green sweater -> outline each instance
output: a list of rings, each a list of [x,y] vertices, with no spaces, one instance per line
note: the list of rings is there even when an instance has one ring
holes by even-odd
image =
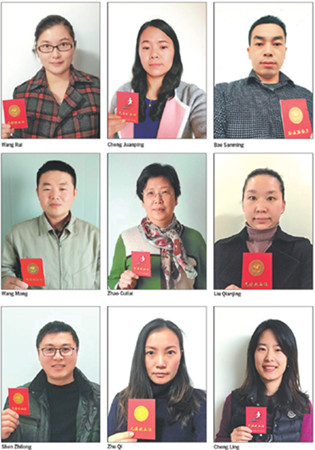
[[[2,284],[8,276],[21,278],[20,258],[43,258],[45,281],[46,287],[29,287],[29,289],[100,289],[99,272],[99,262],[100,254],[99,229],[93,225],[76,218],[72,215],[71,219],[59,240],[44,214],[38,217],[13,226],[6,235],[3,249],[2,262]]]
[[[161,289],[161,280],[164,275],[161,269],[161,262],[160,249],[156,247],[146,240],[138,226],[125,231],[120,235],[116,244],[112,268],[109,276],[108,283],[110,289],[116,289],[121,275],[126,270],[132,270],[131,261],[131,251],[143,251],[150,252],[151,256],[151,277],[140,277],[137,282],[136,289]],[[175,289],[206,289],[206,245],[204,240],[199,232],[185,226],[181,237],[189,262],[194,266],[198,274],[197,278],[193,280],[189,280],[184,272],[181,270],[181,281],[176,285]]]

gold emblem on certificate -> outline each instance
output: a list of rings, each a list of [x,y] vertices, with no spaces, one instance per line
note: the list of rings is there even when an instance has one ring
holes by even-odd
[[[20,113],[21,111],[18,105],[11,105],[9,108],[9,114],[13,117],[17,117]]]
[[[264,265],[262,261],[260,260],[254,260],[250,262],[249,267],[249,273],[254,276],[260,276],[264,271]]]
[[[32,263],[27,266],[28,273],[29,272],[31,274],[37,274],[39,272],[39,268],[37,264],[33,263]]]
[[[289,118],[294,124],[298,124],[302,122],[303,118],[303,114],[301,109],[297,107],[292,107],[289,111]]]
[[[20,393],[16,393],[15,395],[14,393],[13,400],[16,404],[20,404],[23,403],[24,399],[24,396]]]

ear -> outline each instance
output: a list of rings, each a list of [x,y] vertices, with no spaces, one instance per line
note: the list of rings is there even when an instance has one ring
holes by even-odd
[[[251,59],[250,54],[250,47],[247,48],[248,58]]]
[[[75,188],[74,191],[74,197],[76,197],[77,196],[78,188]]]
[[[282,213],[281,213],[282,215],[285,211],[286,206],[286,202],[284,200],[283,202]]]
[[[36,189],[36,193],[39,199],[39,191],[37,187]]]

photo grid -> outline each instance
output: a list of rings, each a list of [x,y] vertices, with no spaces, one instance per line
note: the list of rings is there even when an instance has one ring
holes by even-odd
[[[262,449],[294,443],[294,449],[313,448],[314,334],[313,250],[314,190],[313,92],[314,78],[314,2],[200,2],[119,1],[39,2],[6,0],[1,3],[1,272],[1,448],[34,450],[87,448],[120,450],[139,445],[146,449],[202,448],[246,450],[259,442]]]

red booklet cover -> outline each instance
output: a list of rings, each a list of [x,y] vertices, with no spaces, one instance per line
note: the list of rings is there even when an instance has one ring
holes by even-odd
[[[45,280],[43,262],[42,258],[24,258],[20,260],[21,268],[23,281],[30,286],[45,286]]]
[[[242,283],[242,289],[272,289],[272,253],[243,253]]]
[[[151,277],[151,265],[150,252],[143,252],[133,251],[131,252],[132,264],[132,272],[140,276],[147,277]]]
[[[139,119],[139,94],[131,92],[123,92],[117,91],[117,115],[126,120],[126,122],[138,123]]]
[[[14,411],[18,413],[20,415],[29,415],[30,411],[29,410],[29,392],[28,388],[10,388],[8,389],[9,393],[9,408]]]
[[[17,99],[13,100],[4,100],[3,103],[5,123],[10,124],[13,129],[23,128],[27,128],[28,126],[26,113],[25,100],[23,99]]]
[[[267,409],[268,408],[259,406],[260,407],[246,407],[246,426],[252,430],[250,431],[254,434],[266,434],[267,432]]]
[[[307,106],[306,99],[291,99],[289,100],[280,100],[282,117],[285,138],[297,139],[301,139],[311,138],[312,130],[308,111]]]
[[[138,439],[142,439],[155,440],[155,430],[156,426],[155,409],[155,399],[128,399],[128,420],[127,431],[130,431],[134,432],[134,438]]]

